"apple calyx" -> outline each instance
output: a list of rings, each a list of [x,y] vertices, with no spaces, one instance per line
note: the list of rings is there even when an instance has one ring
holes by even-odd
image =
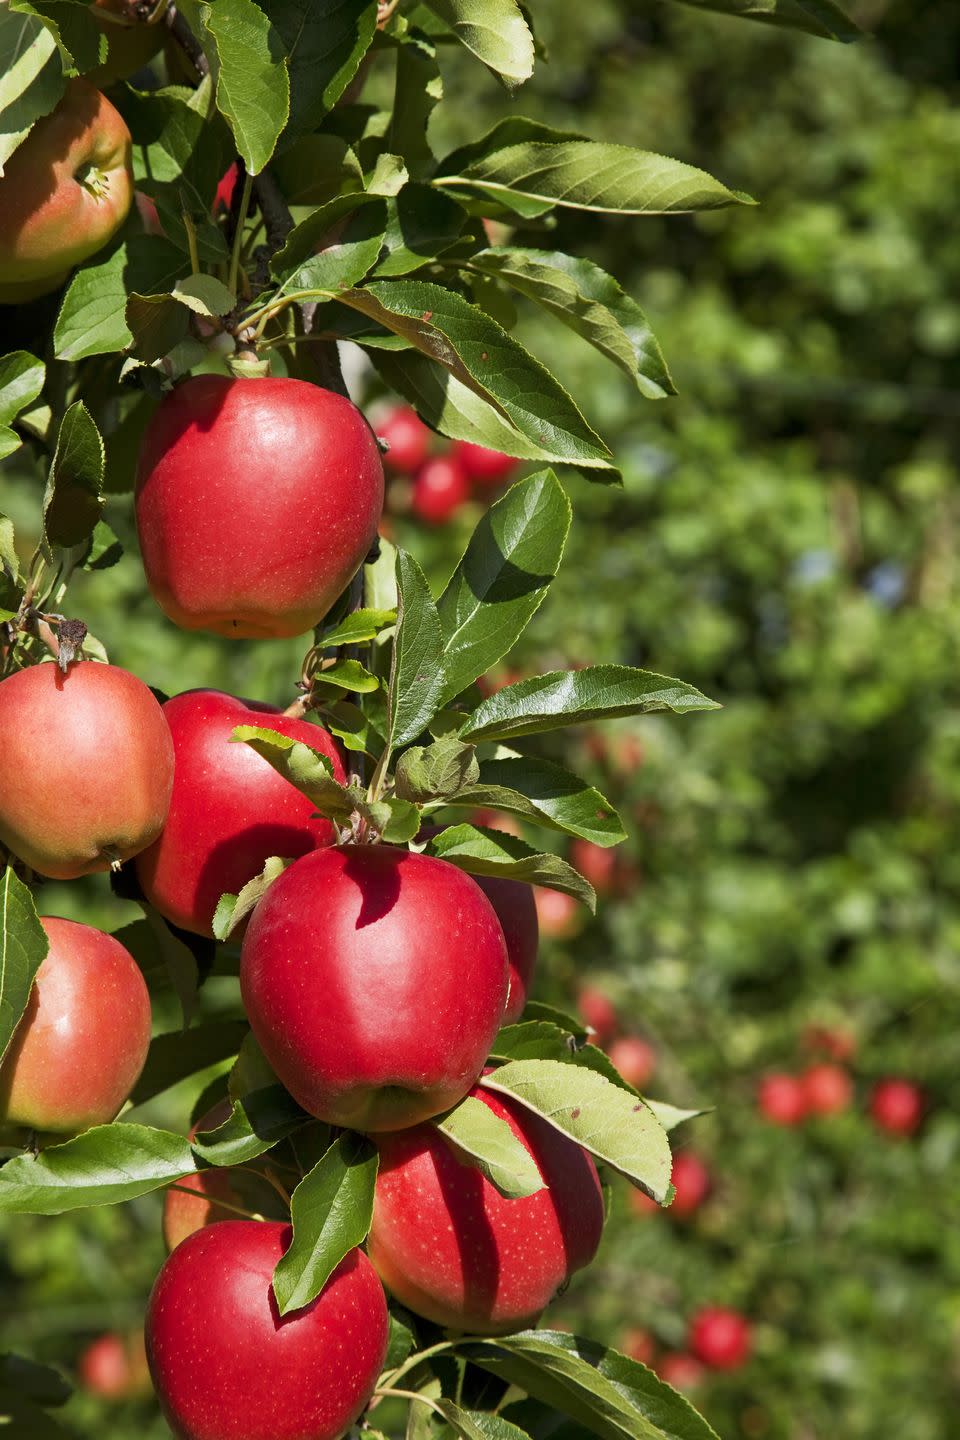
[[[110,190],[110,176],[100,168],[92,163],[85,163],[75,174],[74,178],[81,187],[87,190],[94,199],[99,201],[107,198]]]

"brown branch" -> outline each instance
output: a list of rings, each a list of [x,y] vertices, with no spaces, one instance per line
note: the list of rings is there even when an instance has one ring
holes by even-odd
[[[197,73],[202,78],[209,74],[209,63],[200,43],[194,35],[188,23],[178,10],[175,4],[170,4],[163,19],[163,23],[167,26],[176,42],[184,52]]]

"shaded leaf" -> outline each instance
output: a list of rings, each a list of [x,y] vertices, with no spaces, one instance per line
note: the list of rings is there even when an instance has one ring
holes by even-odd
[[[241,1164],[258,1156],[311,1120],[281,1085],[274,1084],[247,1093],[234,1100],[231,1115],[215,1130],[198,1133],[193,1142],[193,1150],[211,1165],[228,1166]]]
[[[388,715],[389,749],[399,748],[417,738],[427,727],[439,709],[444,679],[441,629],[437,609],[422,571],[416,561],[404,550],[398,550],[396,561],[398,595],[397,624],[388,695]]]
[[[567,862],[556,855],[536,852],[524,841],[505,832],[463,824],[449,827],[430,840],[428,848],[431,854],[455,864],[467,873],[499,877],[541,885],[569,894],[585,905],[593,914],[596,903],[595,891],[588,881]]]
[[[458,1151],[462,1151],[470,1161],[501,1194],[508,1198],[519,1198],[531,1195],[546,1187],[533,1156],[514,1134],[508,1123],[477,1098],[468,1095],[454,1108],[430,1122]]]
[[[49,950],[49,940],[38,917],[31,892],[19,879],[12,868],[7,865],[0,883],[0,1061],[5,1053],[27,1005],[36,975]]]
[[[450,798],[465,785],[469,785],[477,779],[479,770],[474,747],[465,744],[452,735],[439,739],[429,746],[413,746],[403,754],[397,764],[395,775],[396,794],[401,798],[421,803],[436,798]]]
[[[238,894],[223,893],[218,901],[212,923],[213,934],[217,940],[224,941],[251,912],[262,897],[287,866],[289,860],[274,856],[266,859],[262,871],[245,884]]]
[[[151,1042],[145,1066],[130,1097],[134,1105],[142,1104],[189,1076],[237,1054],[245,1035],[250,1034],[246,1020],[211,1021],[182,1033],[181,1031],[159,1034]],[[116,932],[115,937],[129,949],[125,935],[130,926]]]
[[[626,838],[618,814],[600,792],[575,775],[550,761],[525,756],[483,762],[477,783],[467,786],[449,800],[450,805],[495,809],[518,815],[537,825],[585,838],[606,848]]]
[[[105,455],[103,442],[96,424],[83,402],[78,400],[66,411],[61,422],[43,503],[44,527],[49,544],[68,547],[79,543],[91,535],[100,517],[102,502],[101,492]]]

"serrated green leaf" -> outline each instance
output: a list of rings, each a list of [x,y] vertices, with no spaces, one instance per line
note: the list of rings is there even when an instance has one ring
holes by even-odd
[[[492,1412],[468,1410],[448,1399],[441,1398],[437,1402],[438,1407],[454,1428],[456,1434],[466,1440],[530,1440],[528,1432]]]
[[[5,5],[0,7],[0,53],[5,58],[0,73],[0,177],[10,157],[27,136],[36,121],[53,110],[63,95],[66,85],[63,63],[54,37],[38,16],[18,13]]]
[[[0,1212],[54,1215],[89,1206],[120,1203],[168,1185],[197,1169],[188,1140],[170,1132],[136,1124],[116,1122],[91,1128],[75,1138],[34,1155],[17,1156],[0,1169]]]
[[[96,424],[82,401],[76,401],[65,413],[61,422],[43,502],[44,529],[49,544],[67,547],[78,544],[92,534],[100,517],[102,502],[101,491],[104,469],[104,445]]]
[[[228,287],[212,275],[200,274],[193,274],[177,282],[172,291],[173,298],[195,313],[210,317],[219,317],[227,314],[237,305],[236,297]]]
[[[321,632],[318,643],[324,648],[328,648],[360,644],[373,639],[383,630],[394,624],[396,620],[396,609],[384,609],[362,608],[349,614],[329,630]]]
[[[460,807],[487,808],[515,814],[539,826],[584,838],[605,848],[619,843],[626,837],[618,814],[602,794],[579,777],[552,762],[531,757],[486,761],[481,766],[478,780],[451,797],[447,803]]]
[[[466,745],[453,735],[439,739],[429,746],[413,746],[403,754],[397,764],[395,775],[395,789],[399,797],[419,803],[434,799],[451,797],[465,786],[475,782],[480,773],[474,747]]]
[[[535,56],[533,38],[522,12],[515,0],[426,0],[429,8],[443,20],[463,46],[503,79],[509,88],[515,88],[533,74]]]
[[[440,707],[439,697],[444,683],[441,629],[437,609],[422,571],[416,561],[405,551],[398,550],[396,562],[398,596],[397,625],[388,696],[388,721],[389,749],[393,750],[413,741],[425,730]]]
[[[340,1135],[294,1190],[291,1200],[293,1240],[273,1272],[273,1288],[281,1316],[302,1308],[316,1298],[341,1260],[366,1239],[372,1218],[379,1154],[367,1139],[348,1131]]]
[[[139,359],[149,364],[164,358],[189,335],[189,315],[187,307],[178,303],[172,294],[155,294],[147,295],[134,292],[127,297],[125,309],[126,323],[132,337],[129,349]]]
[[[19,413],[33,403],[41,393],[45,376],[45,365],[27,351],[17,350],[0,357],[0,426],[9,426]]]
[[[420,813],[416,805],[407,800],[390,796],[385,802],[378,802],[386,807],[386,812],[379,826],[382,837],[387,843],[404,844],[415,838],[420,828],[421,820]],[[371,810],[377,810],[377,805],[371,805]]]
[[[377,0],[263,0],[262,7],[272,24],[285,52],[290,83],[290,112],[285,138],[308,134],[317,128],[323,118],[333,107],[353,78],[376,33]]]
[[[429,842],[429,853],[453,863],[468,873],[517,880],[559,890],[571,895],[591,911],[595,912],[596,898],[593,888],[583,876],[557,855],[536,852],[526,842],[503,831],[482,828],[464,824],[446,828]]]
[[[383,198],[368,196],[367,201],[347,222],[319,252],[304,260],[285,280],[284,288],[288,293],[322,291],[333,294],[358,284],[375,264],[382,250],[387,224],[387,205]]]
[[[516,1024],[503,1027],[496,1037],[490,1053],[492,1058],[500,1061],[527,1060],[553,1060],[595,1071],[609,1081],[633,1095],[639,1093],[618,1072],[604,1051],[591,1044],[574,1044],[567,1030],[548,1020],[527,1019],[525,1010],[524,1018]]]
[[[508,1198],[519,1198],[531,1195],[543,1189],[545,1185],[533,1156],[517,1138],[506,1121],[492,1111],[482,1100],[468,1095],[454,1108],[430,1122],[445,1138],[466,1155],[498,1192]]]
[[[28,1003],[36,974],[49,950],[48,938],[38,917],[31,892],[18,878],[12,868],[7,866],[0,882],[0,1061],[6,1051]]]
[[[75,361],[95,355],[122,351],[133,339],[126,322],[125,311],[128,291],[143,294],[168,293],[186,268],[185,257],[179,249],[161,236],[133,236],[76,272],[66,291],[54,330],[55,353],[58,359]]]
[[[216,4],[203,5],[202,11],[206,32],[214,42],[217,66],[216,104],[228,123],[249,174],[258,175],[269,161],[288,119],[290,108],[290,83],[283,43],[263,10],[251,0],[216,0]]]

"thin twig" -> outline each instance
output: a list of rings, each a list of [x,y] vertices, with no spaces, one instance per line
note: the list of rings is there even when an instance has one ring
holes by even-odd
[[[202,78],[210,73],[209,63],[198,40],[194,35],[187,21],[180,13],[175,5],[171,4],[168,8],[163,21],[180,47],[184,52],[197,73]]]

